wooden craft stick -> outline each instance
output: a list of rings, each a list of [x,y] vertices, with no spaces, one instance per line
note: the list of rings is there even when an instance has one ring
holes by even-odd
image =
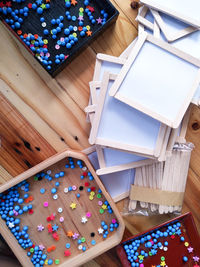
[[[96,105],[95,104],[87,106],[84,110],[86,113],[91,113],[95,112],[96,108]]]
[[[96,150],[99,163],[100,168],[105,168],[106,166],[104,155],[103,149],[100,147],[102,146],[96,145]],[[102,174],[98,174],[97,171],[95,172],[99,175],[100,175]]]
[[[177,40],[193,32],[199,30],[196,28],[191,26],[187,27],[186,28],[181,30],[176,30],[178,31],[174,34],[171,34],[168,30],[166,25],[161,16],[159,12],[153,9],[150,9],[151,12],[159,26],[160,27],[168,42],[172,42]]]
[[[100,94],[99,101],[96,111],[95,115],[91,129],[89,140],[90,144],[94,144],[95,142],[96,137],[98,130],[98,125],[100,118],[101,114],[101,110],[102,110],[105,98],[106,90],[107,92],[107,87],[109,80],[109,72],[105,72],[104,75],[104,77],[102,83]]]
[[[126,59],[122,57],[117,57],[105,54],[99,53],[97,55],[97,59],[103,61],[108,61],[114,63],[120,64],[124,64],[126,61]]]
[[[106,167],[100,167],[102,168],[96,171],[97,175],[103,175],[107,174],[121,171],[135,168],[151,164],[154,162],[155,162],[155,160],[149,159],[145,160],[143,160],[135,162],[125,163],[127,164],[122,164],[115,166],[108,167],[104,166]]]
[[[187,130],[188,124],[190,117],[192,105],[190,105],[184,116],[183,120],[182,121],[181,128],[179,136],[177,136],[176,141],[176,142],[180,143],[184,143],[186,142],[185,138]]]
[[[171,128],[169,127],[167,127],[164,138],[164,140],[160,155],[158,159],[158,161],[165,161],[166,157],[167,143],[168,145],[169,137],[171,132]]]

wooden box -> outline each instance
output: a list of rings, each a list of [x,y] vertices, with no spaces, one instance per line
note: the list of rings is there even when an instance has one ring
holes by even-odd
[[[157,248],[157,253],[154,255],[149,255],[149,253],[153,247],[145,247],[146,241],[136,249],[138,250],[138,259],[142,250],[148,253],[148,256],[144,258],[142,262],[136,261],[136,263],[134,259],[134,263],[140,264],[140,266],[199,266],[198,263],[200,260],[200,238],[193,218],[191,213],[187,213],[166,222],[149,230],[132,237],[131,237],[126,240],[121,242],[119,246],[117,246],[117,253],[120,259],[123,266],[135,266],[131,265],[130,258],[128,261],[128,256],[125,249],[125,245],[130,245],[137,240],[141,240],[141,238],[149,237],[153,233],[157,234],[157,231],[163,232],[166,231],[167,227],[173,226],[174,224],[181,223],[181,228],[180,226],[181,232],[177,229],[177,233],[169,233],[167,237],[163,236],[158,238],[156,236],[157,242],[161,242],[162,246]],[[182,260],[185,257],[187,257],[187,261]],[[151,242],[152,240],[147,241]]]
[[[23,173],[0,187],[0,232],[23,266],[31,266],[31,259],[39,257],[37,251],[42,251],[42,255],[47,255],[47,259],[44,258],[41,265],[33,260],[34,266],[44,266],[50,259],[51,266],[57,266],[58,262],[60,266],[79,266],[118,244],[122,238],[124,230],[124,224],[119,212],[112,200],[100,181],[86,156],[82,153],[70,151],[66,151],[55,155]],[[10,203],[8,214],[4,216],[5,208]],[[103,233],[99,235],[99,230],[103,228]],[[27,230],[24,226],[29,226]],[[17,231],[16,239],[14,235]],[[27,233],[29,237],[23,235]],[[32,241],[27,241],[28,237]],[[38,258],[40,263],[41,258]],[[17,218],[21,220],[18,222]],[[19,226],[20,230],[16,228]]]
[[[46,0],[29,1],[28,3],[25,1],[14,1],[7,3],[9,1],[4,1],[0,3],[0,18],[5,25],[25,47],[39,62],[48,73],[53,77],[57,74],[86,46],[103,30],[104,30],[114,21],[115,21],[119,13],[111,3],[107,0],[96,1],[82,0],[78,1],[72,0],[61,1],[57,0],[52,1]],[[68,36],[75,34],[78,40],[73,39],[74,43],[69,46],[66,45],[72,41]],[[45,43],[37,46],[33,45],[36,40],[38,44],[39,37]],[[89,27],[83,36],[81,34],[82,30],[79,27]],[[56,63],[56,55],[62,55],[65,57],[59,58],[60,62]],[[28,34],[29,35],[35,36],[35,39],[27,39]],[[52,25],[52,20],[58,21],[61,15],[63,20],[53,23]],[[69,28],[70,26],[72,26],[69,33],[64,31]],[[86,7],[91,14],[85,13]],[[95,21],[93,24],[90,16],[92,16]],[[99,17],[102,21],[104,18],[105,13],[105,21],[100,22]],[[12,12],[17,12],[16,14],[12,15]],[[53,34],[56,29],[57,33]],[[88,6],[84,4],[88,2]],[[45,29],[47,33],[43,33]],[[45,47],[48,51],[44,50]],[[48,58],[44,58],[46,55]],[[52,63],[47,62],[52,61]]]

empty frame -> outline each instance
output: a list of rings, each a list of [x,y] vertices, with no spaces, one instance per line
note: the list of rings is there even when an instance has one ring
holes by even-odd
[[[141,0],[142,3],[159,11],[161,11],[165,13],[183,21],[195,27],[200,27],[200,1],[198,0],[190,0],[188,3],[188,0]]]
[[[118,149],[148,156],[149,157],[159,157],[161,150],[166,129],[165,125],[141,112],[119,101],[114,98],[109,96],[109,91],[114,82],[115,81],[110,79],[110,73],[105,73],[103,78],[102,85],[100,92],[99,99],[92,126],[89,139],[90,144],[96,144],[104,146],[107,146]]]
[[[111,88],[110,95],[121,101],[163,123],[173,128],[177,128],[180,124],[182,119],[193,96],[198,87],[200,80],[200,60],[176,48],[169,44],[144,33],[139,36],[138,41],[135,45],[129,57]]]

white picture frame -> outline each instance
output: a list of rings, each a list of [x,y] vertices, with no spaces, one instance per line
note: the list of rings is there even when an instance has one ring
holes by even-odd
[[[104,75],[100,92],[100,96],[93,121],[89,139],[90,144],[95,144],[123,150],[126,151],[138,154],[146,155],[147,157],[154,158],[159,158],[163,143],[163,140],[167,126],[157,121],[146,115],[141,112],[131,108],[127,105],[120,102],[109,96],[108,91],[110,87],[116,78],[116,75],[112,75],[107,72]],[[119,131],[119,137],[116,133],[114,128],[121,127],[120,123],[125,125],[124,132]],[[148,135],[144,128],[143,124],[147,123],[148,127]],[[106,138],[101,136],[102,132],[99,132],[102,128],[103,134],[110,136],[108,138],[106,135]],[[113,124],[112,126],[106,124],[110,120]],[[109,132],[109,127],[114,130],[115,134],[113,132]],[[132,138],[134,132],[136,138]],[[112,106],[113,110],[110,110],[110,105]],[[104,123],[101,121],[105,119]],[[130,137],[126,139],[128,135]],[[111,119],[110,117],[115,116]],[[128,117],[131,116],[131,119]]]
[[[200,11],[199,13],[200,8],[200,4],[199,0],[190,0],[190,3],[186,0],[140,0],[140,2],[156,10],[161,11],[178,19],[186,23],[198,28],[200,27]]]
[[[141,34],[130,55],[113,85],[109,94],[119,100],[163,123],[173,128],[178,128],[185,113],[200,82],[200,60],[186,53],[163,41],[145,33]],[[142,73],[145,73],[145,79],[141,78]],[[178,69],[180,70],[174,76],[174,71]],[[173,77],[173,81],[170,79],[167,77]],[[135,87],[131,87],[130,84],[135,85]],[[151,85],[151,92],[148,91]],[[161,92],[160,88],[165,88]],[[171,93],[175,94],[172,98]],[[166,82],[163,82],[165,76]],[[151,93],[151,97],[148,96]]]

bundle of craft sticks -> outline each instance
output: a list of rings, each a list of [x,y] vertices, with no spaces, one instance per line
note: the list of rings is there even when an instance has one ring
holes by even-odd
[[[120,175],[124,170],[132,170],[133,179],[129,179],[130,185],[130,196],[129,211],[135,210],[138,205],[142,208],[161,213],[180,212],[183,200],[192,148],[191,144],[186,143],[185,137],[192,105],[200,105],[200,17],[198,12],[192,15],[185,15],[185,9],[181,6],[177,11],[177,5],[180,1],[141,0],[144,5],[139,10],[137,18],[138,24],[138,36],[120,56],[116,57],[103,54],[97,54],[96,62],[93,79],[89,84],[91,93],[89,104],[85,109],[87,116],[87,120],[92,124],[89,139],[90,144],[95,145],[99,164],[97,174],[101,176],[112,174]],[[117,187],[114,178],[110,182],[110,187]],[[196,7],[200,7],[196,0],[193,0]]]

